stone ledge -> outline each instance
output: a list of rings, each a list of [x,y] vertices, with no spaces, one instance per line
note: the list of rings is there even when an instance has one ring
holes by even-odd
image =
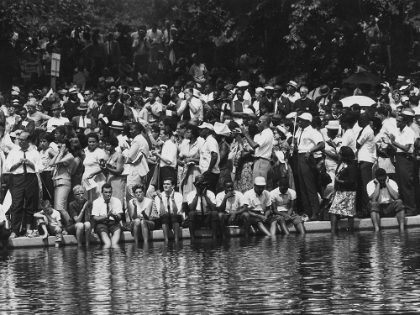
[[[44,240],[39,237],[30,238],[24,237],[19,237],[8,241],[8,246],[13,248],[28,247],[32,247],[55,246],[55,237],[51,236]],[[314,222],[305,222],[304,225],[307,233],[326,232],[331,232],[330,221],[316,221]],[[355,219],[354,226],[355,230],[373,230],[373,226],[369,217],[368,219]],[[381,228],[386,229],[394,229],[398,228],[397,222],[397,218],[384,218],[380,220]],[[420,215],[416,216],[406,218],[406,228],[416,227],[420,227]],[[62,241],[59,246],[78,245],[75,237],[71,235],[64,235]],[[164,239],[162,230],[157,230],[150,233],[150,241],[163,241]],[[196,238],[209,238],[213,235],[210,229],[204,229],[196,231]],[[243,235],[243,229],[236,227],[227,227],[227,233],[232,236],[238,236]],[[130,232],[124,232],[121,237],[121,242],[134,242],[134,238],[132,237]],[[180,230],[180,237],[183,239],[190,239],[190,234],[188,228],[185,228]],[[347,219],[339,220],[339,228],[343,229],[347,228]],[[91,244],[99,244],[100,241],[96,234],[91,236]],[[297,233],[292,225],[289,229],[291,233]],[[173,233],[172,230],[168,238],[173,239]]]

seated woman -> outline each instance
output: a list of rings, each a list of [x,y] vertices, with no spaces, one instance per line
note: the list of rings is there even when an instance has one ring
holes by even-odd
[[[90,219],[92,208],[92,202],[88,201],[85,197],[86,191],[81,185],[76,185],[73,189],[73,193],[76,199],[70,203],[68,212],[70,217],[68,224],[67,231],[69,235],[75,235],[78,243],[78,246],[82,246],[83,238],[85,238],[86,245],[89,245],[90,239],[91,226]]]
[[[144,186],[140,184],[141,185],[135,185],[132,190],[134,194],[135,198],[131,199],[128,203],[128,216],[131,220],[131,232],[136,244],[139,242],[140,236],[140,230],[143,237],[144,244],[147,244],[149,239],[149,233],[154,230],[158,228],[158,214],[152,211],[153,201],[149,198],[145,197],[145,191]]]

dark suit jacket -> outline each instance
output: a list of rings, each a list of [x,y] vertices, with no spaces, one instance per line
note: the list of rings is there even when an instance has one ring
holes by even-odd
[[[79,112],[77,108],[80,104],[80,102],[79,101],[75,102],[71,102],[70,100],[63,104],[63,105],[66,115],[70,122],[71,120],[72,122],[73,117],[77,116],[79,113]]]
[[[304,100],[300,99],[295,102],[294,106],[294,110],[301,113],[304,112],[310,113],[313,116],[318,116],[319,114],[318,107],[314,101],[308,98],[307,98]]]
[[[35,129],[35,123],[32,119],[28,118],[27,118],[24,120],[28,123],[25,128],[22,123],[24,122],[21,119],[18,124],[15,124],[12,131],[21,130],[32,133]]]
[[[120,46],[118,42],[114,40],[110,41],[112,42],[105,42],[104,45],[106,57],[107,65],[113,65],[118,64],[121,56]]]
[[[72,126],[75,130],[80,129],[79,124],[80,115],[73,117],[72,121],[71,119],[71,124]],[[90,124],[88,124],[85,128],[95,129],[97,125],[96,124],[95,119],[92,117],[85,117],[91,120]]]
[[[118,101],[113,105],[109,107],[111,107],[111,111],[109,115],[106,117],[111,121],[118,121],[123,122],[124,114],[124,105]]]
[[[90,113],[92,118],[95,119],[96,122],[98,122],[100,113],[101,114],[103,114],[103,116],[108,117],[111,113],[112,106],[109,106],[105,104],[104,104],[100,107],[95,107]]]

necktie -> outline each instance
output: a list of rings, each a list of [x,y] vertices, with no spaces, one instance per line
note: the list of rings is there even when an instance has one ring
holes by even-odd
[[[204,219],[204,207],[203,196],[200,196],[201,210],[201,218],[203,222]]]
[[[170,206],[170,197],[171,196],[167,195],[167,208],[169,215],[171,213]]]
[[[24,174],[26,177],[27,173],[27,167],[26,163],[27,162],[23,163],[23,168]],[[24,150],[23,153],[23,158],[26,159],[26,150]]]
[[[106,205],[107,209],[107,216],[109,216],[110,212],[110,208],[109,204],[110,200],[105,200]]]
[[[82,127],[85,128],[86,127],[85,122],[85,118],[86,117],[82,116]]]

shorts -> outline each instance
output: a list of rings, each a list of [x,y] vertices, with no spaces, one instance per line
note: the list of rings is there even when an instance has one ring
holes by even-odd
[[[71,225],[66,228],[66,230],[69,235],[76,235],[76,224],[73,224]],[[83,224],[85,223],[83,222],[79,222]],[[89,223],[91,222],[87,221],[85,222],[89,222]]]
[[[182,215],[176,214],[171,214],[165,213],[164,215],[159,218],[162,225],[165,224],[167,224],[169,228],[169,229],[173,229],[173,223],[178,223],[180,226],[182,223],[182,219],[183,219]]]
[[[269,219],[270,223],[276,221],[280,220],[282,218],[284,219],[286,224],[290,224],[291,223],[295,226],[297,226],[299,224],[303,223],[303,222],[300,216],[295,213],[292,213],[290,216],[285,210],[284,212],[280,212],[280,214],[271,216]]]
[[[158,223],[159,225],[158,219],[154,219],[148,220],[142,219],[146,224],[149,232],[158,229]],[[131,221],[129,226],[130,226],[131,235],[134,237],[134,225],[135,227],[134,221]],[[141,226],[140,227],[141,229]]]
[[[397,213],[404,210],[404,204],[401,199],[396,199],[398,200],[394,200],[392,203],[384,204],[380,204],[376,202],[370,202],[369,205],[370,212],[375,212],[379,213],[381,217],[394,217],[398,214]]]
[[[244,222],[243,215],[242,213],[237,215],[235,215],[235,217],[234,221],[230,224],[230,219],[232,216],[232,214],[222,213],[224,214],[223,219],[226,226],[232,225],[237,226],[243,226]]]
[[[44,232],[42,228],[42,225],[45,225],[47,229],[48,235],[52,236],[56,236],[56,242],[60,242],[62,239],[62,232],[61,234],[62,229],[60,227],[56,226],[52,226],[48,225],[44,222],[41,222],[38,226],[38,231],[41,236],[42,234],[43,236]]]
[[[96,234],[100,235],[103,232],[107,234],[111,233],[114,234],[117,230],[121,230],[121,225],[118,223],[114,222],[110,222],[108,223],[98,223],[95,228],[95,230]]]
[[[270,223],[269,218],[265,218],[267,219],[263,221],[261,218],[257,217],[251,215],[250,218],[250,223],[253,227],[257,227],[259,223],[268,224]],[[250,211],[250,213],[252,212],[256,214],[258,214],[264,216],[264,215],[259,212],[258,213],[256,212]]]

